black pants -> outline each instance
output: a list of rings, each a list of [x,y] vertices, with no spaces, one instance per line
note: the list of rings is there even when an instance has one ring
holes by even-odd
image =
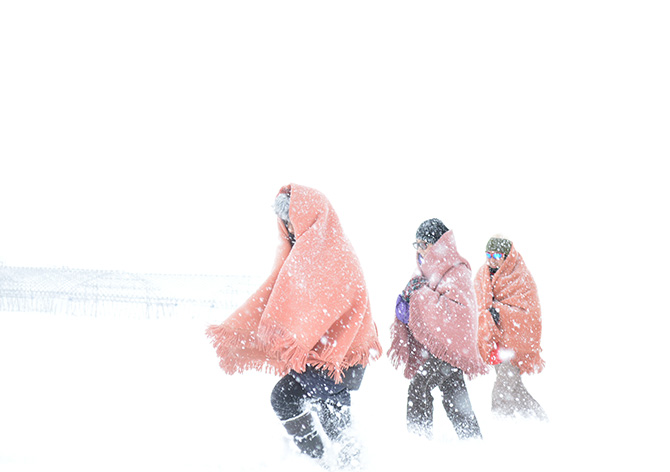
[[[409,431],[415,433],[431,437],[433,426],[433,397],[431,392],[435,387],[439,388],[443,396],[442,404],[459,438],[464,439],[481,437],[479,425],[471,405],[462,371],[439,359],[431,356],[413,377],[409,385],[407,409],[407,423]]]
[[[351,424],[350,408],[351,404],[351,398],[350,391],[357,389],[362,379],[364,368],[357,366],[351,368],[344,372],[344,382],[337,384],[324,372],[308,366],[307,370],[303,373],[292,372],[281,379],[274,388],[271,397],[271,404],[278,418],[283,422],[296,418],[306,412],[310,407],[314,408],[321,424],[328,437],[332,440],[336,440]]]

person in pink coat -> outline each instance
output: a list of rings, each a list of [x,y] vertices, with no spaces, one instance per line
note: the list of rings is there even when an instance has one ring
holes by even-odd
[[[349,240],[345,235],[336,212],[324,194],[317,190],[301,185],[291,184],[281,188],[274,201],[280,242],[272,272],[263,284],[234,312],[220,324],[209,326],[207,333],[219,358],[219,365],[228,375],[256,369],[282,376],[271,393],[271,405],[276,415],[301,452],[320,461],[325,459],[328,446],[337,451],[337,464],[351,466],[359,462],[359,449],[356,438],[351,434],[351,393],[360,387],[366,367],[382,353],[375,322],[372,317],[366,283],[361,265]]]
[[[537,286],[521,255],[510,240],[502,237],[494,236],[487,241],[486,251],[487,263],[480,268],[475,277],[474,286],[479,315],[478,332],[478,343],[481,356],[496,369],[496,378],[492,394],[492,411],[499,416],[513,416],[517,414],[547,420],[547,415],[543,409],[527,390],[522,381],[522,374],[533,374],[541,372],[544,367],[544,361],[541,357],[542,316]]]
[[[410,432],[431,437],[433,426],[433,398],[431,392],[436,386],[443,394],[442,404],[459,438],[464,439],[481,437],[480,427],[472,407],[464,378],[464,373],[470,377],[485,373],[487,369],[480,356],[477,346],[477,314],[469,263],[457,252],[454,234],[438,218],[422,222],[416,233],[417,271],[398,298],[396,304],[396,318],[391,328],[392,344],[388,354],[396,368],[404,364],[404,376],[410,380],[407,405],[407,425]]]

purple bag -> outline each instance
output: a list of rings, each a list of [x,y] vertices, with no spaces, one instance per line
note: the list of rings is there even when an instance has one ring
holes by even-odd
[[[396,316],[398,320],[405,324],[408,324],[410,312],[409,307],[409,303],[404,299],[402,295],[399,295],[396,302]]]

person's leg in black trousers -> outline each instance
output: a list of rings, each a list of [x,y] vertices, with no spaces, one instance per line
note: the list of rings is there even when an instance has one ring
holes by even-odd
[[[433,358],[427,360],[412,378],[408,389],[407,412],[407,427],[409,432],[428,437],[432,437],[433,423],[433,397],[430,391],[436,386],[435,379],[435,363]]]
[[[438,386],[443,396],[442,404],[459,438],[464,439],[482,437],[478,422],[472,408],[463,375],[463,371],[435,357],[431,357],[423,365],[411,380],[408,393],[407,416],[408,430],[413,433],[423,435],[429,438],[432,437],[434,411],[432,389]]]
[[[481,433],[479,425],[471,405],[462,370],[454,367],[445,362],[441,367],[441,374],[446,375],[443,381],[438,385],[442,393],[443,398],[442,402],[446,412],[457,434],[460,439],[481,438]]]
[[[307,400],[308,396],[303,387],[290,375],[286,375],[274,387],[271,397],[271,403],[275,412],[287,431],[293,438],[295,443],[303,453],[315,458],[323,457],[324,451],[323,442],[316,429],[313,417],[308,407]]]

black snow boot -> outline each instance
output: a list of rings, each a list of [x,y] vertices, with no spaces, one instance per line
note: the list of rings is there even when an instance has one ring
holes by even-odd
[[[341,437],[348,429],[351,425],[351,418],[350,407],[341,405],[331,402],[324,401],[319,404],[316,409],[317,414],[324,431],[330,440],[335,441],[339,441]]]
[[[295,443],[302,453],[317,459],[323,457],[324,453],[324,445],[315,427],[313,417],[309,411],[283,422],[284,426],[289,435],[293,437]]]
[[[352,423],[351,416],[350,407],[330,402],[323,402],[317,409],[318,416],[321,423],[326,434],[333,443],[337,451],[337,466],[343,470],[358,470],[361,464],[361,454],[360,445],[356,437],[352,434],[351,427]]]

